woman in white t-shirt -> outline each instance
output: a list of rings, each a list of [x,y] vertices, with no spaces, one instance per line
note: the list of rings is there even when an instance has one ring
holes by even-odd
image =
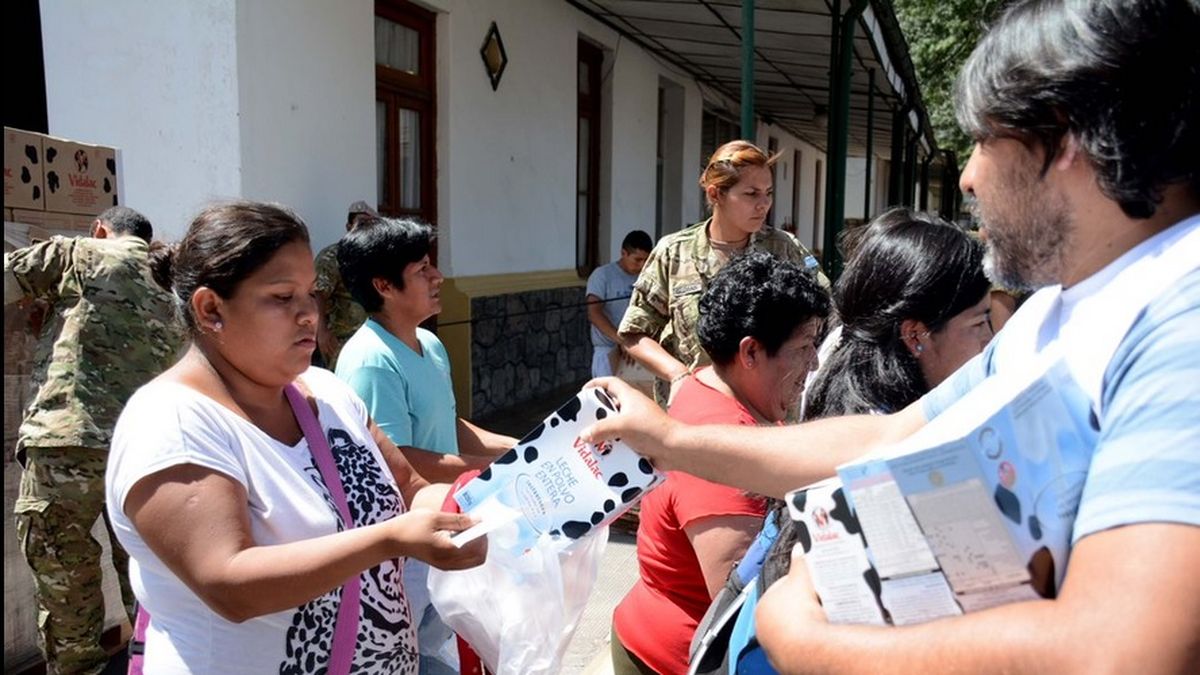
[[[315,344],[317,308],[313,293],[315,275],[306,227],[295,214],[278,205],[238,202],[208,207],[196,217],[183,241],[155,263],[156,278],[174,291],[194,342],[179,363],[133,395],[116,425],[107,475],[107,504],[118,539],[130,554],[130,574],[138,600],[151,617],[145,640],[145,673],[302,673],[327,671],[343,584],[358,575],[361,591],[351,670],[364,673],[417,673],[416,638],[400,575],[403,558],[411,555],[443,569],[471,567],[485,559],[483,546],[454,547],[446,533],[469,527],[469,517],[438,512],[447,487],[428,485],[370,420],[360,399],[328,371],[308,367]],[[332,451],[354,527],[346,530],[283,389],[292,382],[307,396]]]

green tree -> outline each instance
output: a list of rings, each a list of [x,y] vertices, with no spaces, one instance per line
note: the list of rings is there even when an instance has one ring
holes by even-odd
[[[988,23],[1008,0],[894,0],[895,11],[907,41],[923,98],[939,147],[953,151],[961,168],[969,156],[973,143],[959,128],[954,114],[954,83],[961,67],[982,35]]]

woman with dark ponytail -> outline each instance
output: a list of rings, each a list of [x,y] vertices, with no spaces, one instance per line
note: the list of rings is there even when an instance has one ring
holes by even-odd
[[[149,245],[148,260],[152,277],[156,283],[169,293],[172,289],[172,265],[175,245],[164,243],[160,241],[154,241]]]
[[[842,324],[839,340],[809,385],[803,419],[808,420],[854,414],[889,414],[903,409],[942,381],[987,345],[993,335],[989,320],[990,284],[983,272],[983,245],[966,231],[935,216],[896,207],[875,218],[858,237],[855,250],[834,288],[834,304]],[[774,518],[781,532],[764,566],[767,584],[786,573],[795,539],[782,502],[775,501],[769,518]]]
[[[292,211],[275,204],[237,202],[212,206],[199,213],[176,248],[156,250],[151,264],[155,280],[170,288],[192,341],[181,361],[133,394],[117,422],[106,474],[107,507],[117,537],[131,557],[130,574],[141,607],[136,638],[143,641],[144,673],[352,672],[416,674],[418,667],[415,627],[401,582],[402,561],[409,555],[446,570],[468,567],[483,561],[485,545],[454,546],[446,534],[470,526],[468,516],[439,512],[447,486],[429,485],[371,420],[362,401],[329,371],[308,367],[316,342],[318,311],[314,293],[315,273],[307,228]]]
[[[854,252],[834,290],[834,303],[842,324],[840,340],[816,375],[808,390],[805,419],[858,413],[888,413],[900,410],[935,386],[984,347],[992,336],[988,313],[989,284],[982,269],[983,246],[959,227],[931,215],[896,207],[877,217],[861,234]]]

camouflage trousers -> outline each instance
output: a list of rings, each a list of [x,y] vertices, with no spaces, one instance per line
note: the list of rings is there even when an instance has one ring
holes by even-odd
[[[29,448],[15,507],[16,528],[22,552],[34,576],[39,638],[49,673],[101,673],[109,658],[100,645],[105,614],[101,570],[102,547],[90,534],[98,517],[104,517],[112,546],[113,564],[117,570],[126,611],[132,617],[134,598],[128,579],[128,556],[117,542],[104,510],[104,479],[108,454],[106,450],[70,447],[57,448]]]

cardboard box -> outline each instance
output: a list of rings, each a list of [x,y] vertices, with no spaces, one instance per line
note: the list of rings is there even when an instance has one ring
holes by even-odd
[[[49,211],[93,216],[112,206],[119,204],[117,172],[116,150],[109,147],[79,143],[48,136],[43,141],[44,166],[45,210]]]
[[[13,221],[5,225],[5,240],[18,247],[22,247],[39,241],[43,241],[54,235],[75,236],[82,233],[76,229],[76,214],[13,209]]]
[[[45,209],[44,183],[43,135],[4,127],[4,204],[6,208]]]
[[[4,442],[7,449],[11,450],[15,445],[20,425],[23,419],[26,401],[27,397],[24,394],[29,385],[29,376],[4,374]]]
[[[50,237],[50,233],[40,227],[22,223],[6,222],[4,228],[4,245],[6,253],[25,247],[37,241],[44,241]]]
[[[16,209],[6,209],[8,213],[6,217],[4,238],[7,251],[17,249],[39,241],[43,241],[54,235],[70,237],[85,235],[90,235],[95,216],[84,216],[76,214]]]
[[[13,218],[12,222],[32,226],[47,230],[51,229],[60,230],[74,230],[76,214],[47,211],[39,211],[19,209],[13,209]]]
[[[90,235],[92,226],[97,217],[93,215],[82,216],[84,215],[72,215],[72,229],[77,232]]]
[[[480,523],[454,537],[457,546],[487,533],[492,552],[502,549],[519,557],[538,545],[549,546],[546,550],[565,551],[595,529],[611,523],[666,478],[620,440],[594,445],[582,441],[578,435],[588,424],[618,412],[612,400],[599,389],[586,387],[520,440],[518,444],[453,495],[463,511],[478,518]]]
[[[59,214],[68,216],[67,220],[59,222],[47,228],[47,231],[52,235],[59,235],[67,237],[84,236],[89,236],[91,233],[91,226],[95,219],[94,216],[81,216],[73,214]]]
[[[32,371],[32,360],[36,347],[38,338],[33,329],[41,327],[46,321],[49,305],[44,302],[40,303],[23,302],[8,307],[4,313],[4,364],[3,371],[5,375],[29,375]],[[20,397],[27,402],[27,396]],[[5,397],[9,398],[7,391]]]

